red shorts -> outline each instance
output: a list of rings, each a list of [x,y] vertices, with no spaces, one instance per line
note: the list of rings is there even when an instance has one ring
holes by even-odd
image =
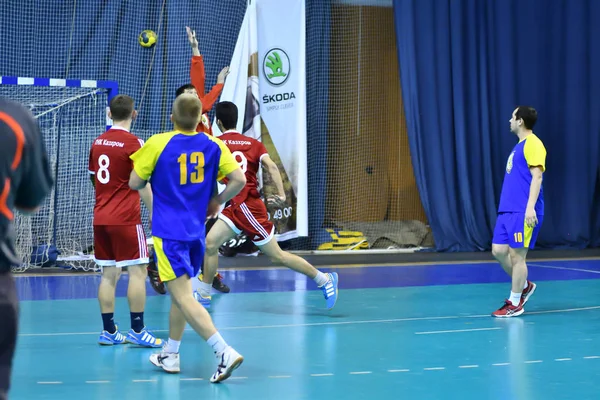
[[[244,233],[255,245],[259,246],[267,244],[274,237],[274,224],[268,219],[268,215],[266,207],[263,201],[258,198],[247,198],[246,201],[237,206],[235,209],[230,206],[224,208],[219,216],[236,234]]]
[[[95,260],[96,264],[102,267],[115,266],[119,268],[134,265],[145,264],[149,262],[146,238],[142,225],[94,225],[94,246]]]

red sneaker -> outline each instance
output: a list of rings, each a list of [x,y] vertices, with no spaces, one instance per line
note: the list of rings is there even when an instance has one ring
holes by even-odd
[[[535,291],[537,286],[536,284],[528,280],[527,283],[527,287],[523,290],[521,298],[521,305],[524,306]]]
[[[492,317],[505,318],[514,317],[523,314],[524,311],[523,306],[523,301],[521,298],[520,304],[516,306],[513,305],[511,301],[507,299],[504,305],[496,311],[492,313]]]

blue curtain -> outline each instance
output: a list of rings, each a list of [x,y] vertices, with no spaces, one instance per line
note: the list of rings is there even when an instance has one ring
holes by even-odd
[[[547,168],[544,183],[546,205],[544,222],[538,240],[538,247],[581,248],[600,245],[599,178],[600,122],[600,2],[593,0],[514,0],[492,1],[468,0],[393,0],[401,80],[412,160],[418,187],[438,251],[489,250],[507,157],[518,139],[508,130],[511,113],[517,105],[530,105],[538,109],[538,122],[534,129],[547,148]]]

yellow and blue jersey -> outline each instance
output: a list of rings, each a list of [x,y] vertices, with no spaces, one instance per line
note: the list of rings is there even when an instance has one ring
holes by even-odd
[[[134,164],[134,169],[140,178],[151,181],[153,196],[152,235],[164,239],[183,241],[204,240],[207,208],[215,190],[216,182],[240,167],[229,150],[218,138],[211,137],[203,133],[172,131],[152,136],[131,158]]]
[[[529,167],[540,166],[545,173],[546,150],[541,140],[536,135],[532,134],[522,140],[516,145],[508,158],[498,211],[499,213],[512,212],[525,213],[529,197],[532,176]],[[541,188],[535,207],[536,215],[544,215],[544,201],[543,188]]]

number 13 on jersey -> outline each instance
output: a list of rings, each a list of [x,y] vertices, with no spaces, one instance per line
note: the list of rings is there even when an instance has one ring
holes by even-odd
[[[205,163],[204,154],[201,152],[192,152],[189,156],[189,161],[194,169],[189,175],[189,182],[194,183],[202,183],[204,180],[204,169]],[[188,153],[182,153],[177,160],[179,162],[180,170],[180,185],[184,185],[188,183]]]

